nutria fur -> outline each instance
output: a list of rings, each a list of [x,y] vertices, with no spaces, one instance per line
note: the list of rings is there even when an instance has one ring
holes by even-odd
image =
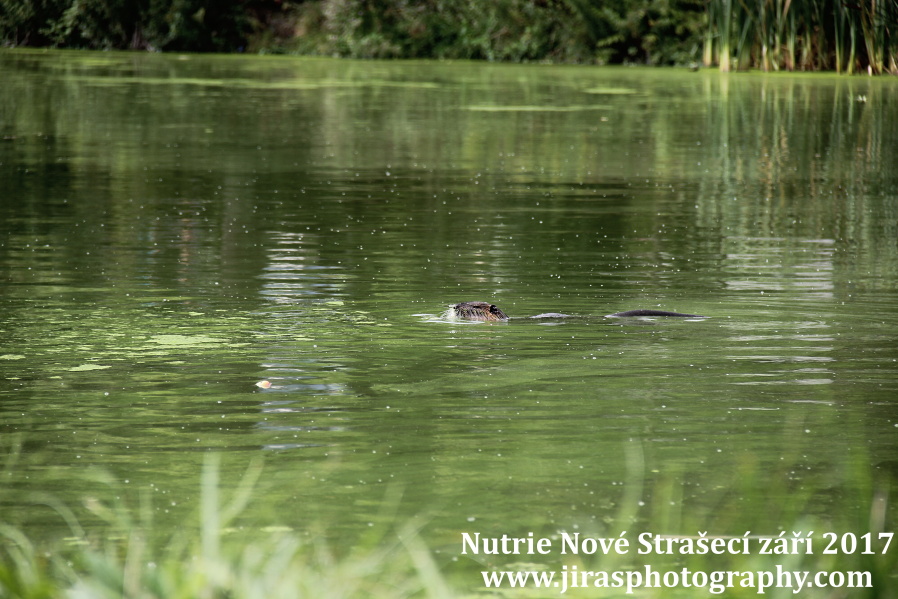
[[[507,321],[509,317],[496,306],[487,302],[478,301],[476,302],[463,302],[452,306],[451,311],[452,315],[456,318],[467,320],[486,321]]]
[[[449,312],[450,317],[466,320],[485,321],[506,321],[510,318],[495,305],[487,302],[477,301],[475,302],[464,302],[453,305]],[[638,309],[610,314],[605,317],[645,317],[654,316],[696,318],[707,318],[703,316],[690,314],[647,309]],[[556,313],[545,313],[529,318],[566,318],[570,315]]]
[[[606,315],[606,317],[629,317],[652,316],[680,317],[693,318],[708,318],[705,316],[657,310],[647,309],[638,309]]]

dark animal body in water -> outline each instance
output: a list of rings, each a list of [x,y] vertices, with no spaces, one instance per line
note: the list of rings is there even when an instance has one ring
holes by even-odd
[[[457,319],[481,321],[506,321],[510,318],[500,309],[496,306],[487,302],[477,301],[473,302],[464,302],[453,305],[450,309],[449,316]],[[611,318],[622,317],[672,317],[695,318],[706,318],[705,316],[648,309],[638,309],[611,314],[606,316]],[[559,313],[544,313],[528,318],[566,318],[571,316]]]
[[[504,321],[508,320],[508,316],[500,309],[496,306],[488,303],[479,301],[477,302],[463,302],[452,306],[452,313],[456,318],[469,320],[488,321]]]

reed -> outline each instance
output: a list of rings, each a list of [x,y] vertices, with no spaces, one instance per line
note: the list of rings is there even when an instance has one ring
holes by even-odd
[[[721,0],[722,7],[718,12],[718,33],[720,41],[720,46],[718,52],[718,58],[721,70],[727,72],[731,70],[732,44],[731,41],[731,34],[732,30],[735,25],[734,21],[733,0]]]
[[[707,28],[704,37],[704,61],[707,66],[717,65],[720,70],[758,68],[766,71],[783,70],[834,70],[840,73],[898,74],[898,36],[895,29],[898,24],[898,0],[860,0],[856,2],[843,2],[839,0],[759,0],[751,1],[710,0],[706,8]]]

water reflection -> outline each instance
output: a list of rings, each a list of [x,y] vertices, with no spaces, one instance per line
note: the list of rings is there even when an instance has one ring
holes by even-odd
[[[316,297],[335,298],[341,295],[345,275],[339,266],[322,264],[316,249],[318,242],[311,233],[269,232],[268,236],[270,245],[266,264],[260,277],[263,282],[261,293],[267,300],[279,304],[296,304],[298,300],[311,296]]]
[[[726,259],[734,273],[750,275],[746,280],[737,279],[726,281],[727,286],[734,291],[746,291],[757,290],[770,292],[789,291],[804,292],[801,297],[827,299],[832,299],[835,286],[833,279],[835,268],[833,261],[835,252],[833,240],[799,240],[795,243],[785,239],[745,238],[737,237],[727,239],[734,248],[744,248],[744,252],[734,251],[727,254]]]
[[[246,59],[105,54],[103,65],[85,63],[78,54],[0,53],[1,110],[0,195],[0,432],[23,435],[27,450],[10,504],[18,522],[45,521],[24,504],[27,491],[51,489],[76,505],[89,484],[66,486],[87,465],[103,468],[178,503],[190,504],[202,452],[225,451],[235,464],[223,480],[237,480],[241,461],[264,452],[269,486],[259,494],[253,517],[299,528],[319,517],[339,536],[379,518],[382,484],[403,484],[403,514],[432,510],[437,536],[468,526],[472,517],[512,531],[579,525],[599,529],[622,514],[661,504],[675,480],[681,513],[717,506],[722,492],[738,495],[743,474],[770,488],[771,501],[807,491],[818,514],[841,509],[831,498],[851,452],[869,452],[873,464],[894,463],[898,255],[896,122],[888,116],[897,89],[878,79],[727,76],[627,69]],[[499,325],[447,322],[439,316],[452,302],[489,299],[515,317],[556,311],[579,316],[549,325],[524,318]],[[604,315],[638,307],[709,315],[706,321],[610,322]],[[769,516],[722,510],[719,533],[750,520]],[[285,513],[282,506],[302,503],[307,513]],[[869,101],[861,107],[848,98],[862,91]]]

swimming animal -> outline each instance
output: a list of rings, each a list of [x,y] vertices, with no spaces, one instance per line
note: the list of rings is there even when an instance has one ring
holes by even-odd
[[[483,321],[505,321],[510,318],[500,309],[495,305],[485,302],[478,301],[474,302],[464,302],[455,304],[450,310],[451,315],[459,319]]]
[[[486,321],[507,321],[510,317],[494,304],[480,301],[464,302],[453,305],[448,312],[449,317],[463,320]],[[627,317],[650,317],[655,316],[693,318],[708,318],[699,315],[648,309],[637,309],[606,315],[610,318]],[[545,313],[529,317],[533,319],[542,318],[566,318],[572,316],[559,313]]]

